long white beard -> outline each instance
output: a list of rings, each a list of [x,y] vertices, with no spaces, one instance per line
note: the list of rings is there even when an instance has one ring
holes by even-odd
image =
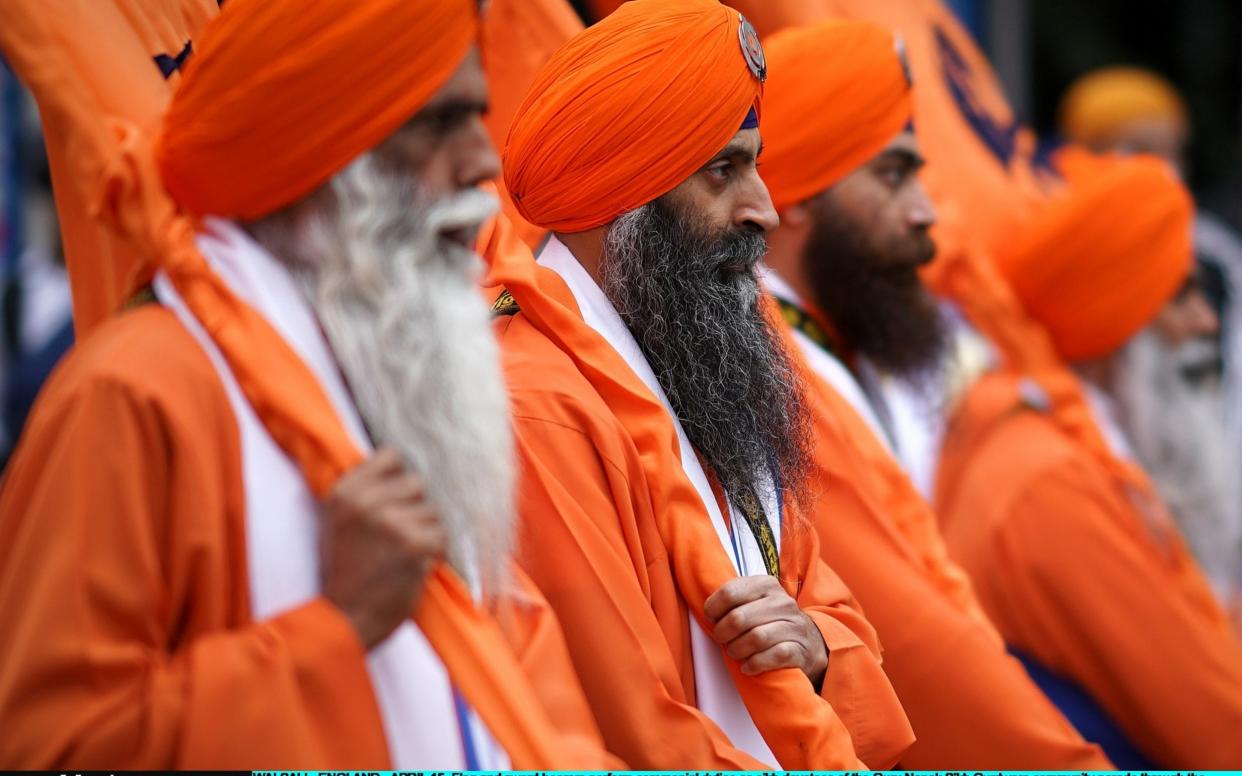
[[[1239,486],[1237,460],[1227,438],[1223,403],[1217,391],[1192,385],[1179,371],[1177,352],[1164,343],[1154,330],[1142,331],[1122,352],[1115,384],[1118,401],[1131,445],[1178,523],[1198,561],[1218,592],[1225,595],[1242,571],[1242,492]]]
[[[482,263],[473,252],[440,236],[451,230],[476,227],[495,210],[495,199],[475,190],[420,207],[418,190],[406,180],[382,171],[369,154],[352,163],[329,183],[337,204],[309,220],[300,236],[302,254],[312,249],[316,260],[297,269],[364,420],[377,443],[395,447],[424,481],[429,500],[439,513],[449,537],[448,561],[480,592],[493,595],[507,583],[507,564],[513,541],[515,462],[507,399],[487,306],[476,286]]]

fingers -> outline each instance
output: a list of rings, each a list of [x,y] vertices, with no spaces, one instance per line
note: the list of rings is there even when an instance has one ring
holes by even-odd
[[[734,608],[718,620],[713,627],[712,636],[717,643],[724,645],[728,644],[752,629],[767,623],[781,621],[798,622],[802,614],[796,603],[781,591],[780,595],[765,595]]]
[[[400,453],[394,447],[384,446],[379,448],[368,458],[352,471],[373,476],[388,474],[402,470],[404,466],[404,462]]]
[[[372,456],[340,479],[333,491],[332,498],[349,503],[365,511],[382,509],[394,504],[416,504],[426,497],[425,488],[421,478],[406,468],[403,457],[391,448],[381,448]]]
[[[395,507],[384,510],[379,517],[385,531],[391,535],[395,541],[401,542],[406,550],[417,555],[432,555],[438,558],[443,556],[447,550],[447,534],[437,513],[427,505],[413,507]]]
[[[803,669],[806,658],[805,649],[799,643],[791,641],[782,641],[752,656],[741,663],[741,671],[748,676],[753,676],[783,668],[792,668]]]
[[[724,584],[704,602],[704,613],[712,623],[716,623],[728,613],[738,607],[778,591],[784,593],[776,579],[767,575],[759,575],[735,578]]]
[[[380,504],[403,503],[413,504],[421,502],[426,494],[422,479],[412,472],[400,470],[385,475],[374,484],[370,496],[373,503]]]
[[[798,635],[793,624],[786,621],[780,620],[759,625],[751,629],[724,645],[726,653],[731,658],[739,662],[744,662],[753,656],[766,650],[784,641],[794,640]]]

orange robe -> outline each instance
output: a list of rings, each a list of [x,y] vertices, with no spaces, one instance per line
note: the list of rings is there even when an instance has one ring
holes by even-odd
[[[821,555],[860,598],[884,645],[884,667],[910,719],[918,740],[902,758],[901,767],[922,770],[961,768],[1066,770],[1110,770],[1113,766],[1097,747],[1087,743],[1033,682],[1019,662],[1007,654],[997,632],[984,613],[963,570],[950,559],[933,512],[865,421],[825,378],[816,375],[791,334],[788,349],[807,380],[814,427],[814,480],[819,496],[810,517],[820,537]]]
[[[768,767],[733,746],[718,726],[697,709],[687,606],[675,582],[672,557],[659,532],[650,494],[660,486],[648,481],[640,452],[610,406],[568,356],[522,312],[497,321],[523,473],[519,504],[524,527],[519,560],[551,603],[568,636],[570,652],[609,749],[637,769],[755,769]],[[831,651],[822,693],[848,728],[857,757],[873,768],[893,766],[914,738],[896,697],[879,664],[879,648],[874,633],[840,579],[820,561],[814,532],[799,532],[787,518],[781,546],[781,570]],[[562,304],[574,304],[562,284]]]
[[[1015,372],[999,371],[985,376],[970,392],[948,431],[938,482],[937,505],[950,549],[971,575],[980,598],[1008,643],[1085,689],[1145,755],[1167,768],[1228,769],[1242,761],[1242,646],[1200,572],[1144,480],[1121,477],[1117,461],[1107,461],[1079,442],[1061,418],[1040,412],[1029,387]]]
[[[5,647],[0,652],[0,762],[9,767],[45,769],[300,768],[390,768],[386,741],[361,645],[347,619],[322,597],[267,621],[255,622],[250,615],[243,488],[237,425],[222,384],[202,348],[168,310],[149,304],[110,321],[74,349],[41,395],[0,491],[0,620],[6,624]],[[605,752],[565,650],[563,636],[546,602],[519,571],[515,594],[500,601],[493,614],[562,737],[560,767],[599,769],[616,766]]]

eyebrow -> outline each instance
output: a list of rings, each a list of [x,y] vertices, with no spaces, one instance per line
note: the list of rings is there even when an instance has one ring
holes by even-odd
[[[757,152],[752,152],[745,140],[736,140],[729,143],[704,166],[710,165],[719,161],[731,158],[744,163],[750,163],[756,161],[763,153],[765,145],[761,142]]]
[[[902,148],[895,148],[886,150],[880,154],[880,160],[887,161],[897,161],[910,168],[917,169],[925,165],[926,161],[924,157],[917,152]]]
[[[465,114],[475,114],[486,115],[490,107],[488,101],[468,98],[448,98],[441,102],[429,104],[416,114],[407,124],[412,124],[437,120],[456,115]]]

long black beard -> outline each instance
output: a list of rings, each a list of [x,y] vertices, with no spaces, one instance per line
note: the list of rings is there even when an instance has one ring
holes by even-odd
[[[707,235],[690,219],[659,201],[617,218],[605,238],[603,266],[604,291],[635,338],[690,440],[729,498],[736,504],[749,494],[762,495],[779,486],[792,498],[802,498],[810,456],[810,434],[801,394],[802,387],[777,334],[759,308],[761,289],[753,268],[767,250],[763,233],[736,228],[719,235]]]
[[[873,363],[880,371],[917,383],[937,376],[947,343],[947,329],[936,302],[921,282],[917,268],[931,259],[936,246],[924,232],[904,236],[901,242],[879,249],[868,242],[861,226],[830,203],[821,201],[815,209],[815,222],[804,249],[803,262],[815,302],[829,318],[849,349]]]

